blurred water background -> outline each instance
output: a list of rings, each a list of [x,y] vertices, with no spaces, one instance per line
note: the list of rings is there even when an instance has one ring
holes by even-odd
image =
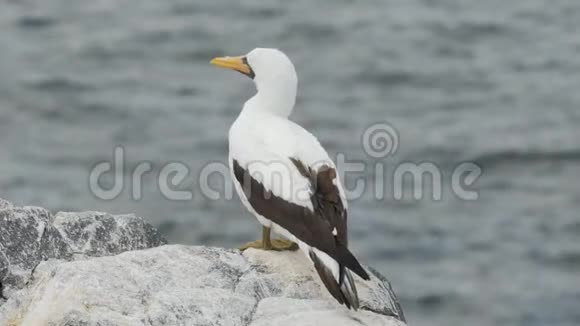
[[[478,1],[446,0],[334,1],[325,5],[303,0],[269,3],[255,0],[243,2],[175,0],[87,0],[0,0],[0,196],[20,204],[45,206],[53,210],[94,210],[137,213],[160,227],[171,242],[232,247],[256,238],[260,227],[236,199],[212,201],[196,194],[191,201],[170,201],[159,192],[156,175],[166,162],[184,162],[192,171],[182,188],[197,189],[197,174],[207,162],[227,161],[227,132],[245,100],[254,93],[253,84],[244,76],[209,66],[208,62],[213,56],[242,54],[257,46],[283,49],[294,61],[300,78],[299,97],[293,119],[312,131],[329,151],[371,164],[382,161],[390,172],[397,162],[435,162],[447,176],[459,161],[475,161],[485,170],[475,185],[481,196],[477,201],[463,201],[446,191],[442,200],[375,200],[371,191],[350,203],[351,246],[361,261],[377,268],[391,279],[411,325],[580,325],[580,2],[574,0]],[[126,173],[142,161],[150,161],[155,171],[145,176],[142,201],[131,200],[130,184],[116,200],[98,200],[88,189],[89,170],[98,162],[111,161],[115,145],[126,148]],[[400,133],[400,147],[397,154],[384,160],[370,159],[361,148],[360,136],[366,126],[387,119]],[[373,169],[361,175],[373,186]]]

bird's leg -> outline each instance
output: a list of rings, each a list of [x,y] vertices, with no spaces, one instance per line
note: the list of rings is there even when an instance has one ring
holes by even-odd
[[[270,228],[263,227],[263,245],[265,250],[284,251],[288,250],[289,251],[294,251],[298,249],[298,245],[290,240],[280,239],[270,239]]]
[[[270,239],[271,232],[271,228],[270,228],[263,226],[262,229],[262,248],[265,250],[271,250],[272,248],[271,237]]]
[[[249,248],[261,249],[266,250],[283,251],[288,250],[293,251],[298,249],[297,244],[293,242],[288,240],[278,239],[271,239],[271,228],[263,226],[262,229],[262,240],[258,240],[250,242],[238,248],[243,251]]]
[[[262,227],[262,240],[258,240],[251,242],[249,242],[239,247],[239,250],[243,251],[249,248],[268,250],[272,250],[272,246],[270,236],[270,228],[263,226]]]

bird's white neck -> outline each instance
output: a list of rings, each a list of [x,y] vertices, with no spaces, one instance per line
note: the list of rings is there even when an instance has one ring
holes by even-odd
[[[296,81],[279,81],[275,83],[262,83],[256,82],[257,93],[244,104],[243,112],[263,114],[272,114],[284,118],[288,118],[294,108],[297,91],[297,85]]]

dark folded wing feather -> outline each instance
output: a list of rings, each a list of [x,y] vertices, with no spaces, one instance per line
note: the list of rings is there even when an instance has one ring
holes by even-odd
[[[234,159],[232,163],[235,178],[240,184],[249,203],[257,213],[279,225],[305,243],[326,253],[340,264],[351,270],[362,278],[368,280],[369,276],[356,259],[348,249],[347,226],[347,214],[339,194],[339,190],[333,182],[337,176],[334,168],[327,166],[322,166],[316,171],[296,159],[291,158],[299,173],[310,181],[312,193],[311,200],[314,210],[295,204],[275,195],[270,191],[265,189],[262,184],[252,177],[249,172],[245,169]]]

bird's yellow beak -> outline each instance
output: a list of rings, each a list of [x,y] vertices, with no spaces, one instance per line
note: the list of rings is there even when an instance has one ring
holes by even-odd
[[[247,62],[246,58],[243,56],[238,56],[234,57],[218,57],[211,59],[210,63],[216,66],[235,70],[253,78],[254,73],[252,69]]]

